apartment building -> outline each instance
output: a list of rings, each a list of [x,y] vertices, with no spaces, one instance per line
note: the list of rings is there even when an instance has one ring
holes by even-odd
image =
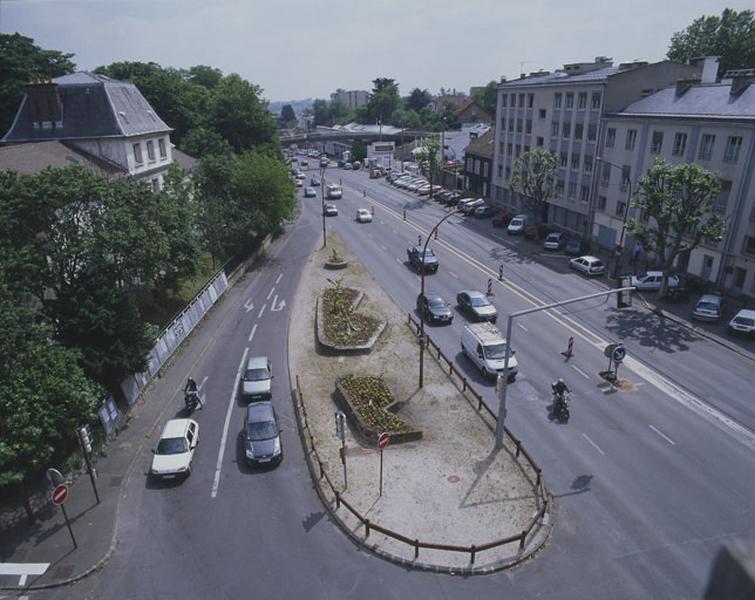
[[[701,81],[684,80],[630,104],[624,110],[607,114],[604,120],[605,137],[601,143],[603,161],[597,179],[594,212],[593,236],[602,246],[611,247],[620,242],[626,215],[642,218],[635,208],[627,207],[629,191],[626,174],[633,185],[650,169],[656,157],[662,157],[669,163],[695,163],[720,175],[723,188],[713,209],[726,216],[727,234],[719,244],[706,239],[698,248],[679,257],[676,267],[679,271],[695,275],[737,295],[755,297],[755,123],[755,69],[729,71],[720,83],[715,82],[715,68],[704,69]],[[625,237],[624,248],[632,244]]]
[[[560,165],[557,176],[556,192],[540,219],[564,230],[587,235],[590,229],[590,201],[603,117],[606,113],[619,111],[633,102],[683,78],[701,75],[702,64],[685,65],[667,61],[651,64],[644,62],[623,63],[616,67],[608,57],[597,57],[594,62],[568,64],[553,73],[541,71],[498,85],[497,111],[492,182],[492,201],[518,213],[527,207],[517,193],[509,188],[515,160],[525,152],[538,146],[559,155]]]
[[[367,104],[369,97],[369,92],[364,90],[348,90],[339,89],[330,95],[331,101],[338,101],[345,105],[348,108],[353,109]]]
[[[491,129],[481,136],[472,140],[464,151],[464,190],[486,199],[489,199],[493,156],[493,150],[495,139],[495,132]]]
[[[130,176],[148,183],[156,190],[161,189],[166,171],[174,159],[170,139],[171,128],[158,116],[134,84],[110,79],[103,75],[80,72],[42,82],[34,82],[26,85],[26,92],[11,127],[1,140],[4,145],[29,145],[14,150],[12,154],[18,158],[20,152],[41,149],[44,142],[47,153],[56,144],[64,145],[57,154],[76,152],[84,162],[100,165],[102,172],[115,176]]]

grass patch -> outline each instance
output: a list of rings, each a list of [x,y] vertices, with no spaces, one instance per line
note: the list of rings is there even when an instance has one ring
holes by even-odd
[[[365,344],[369,341],[380,324],[378,319],[354,311],[352,307],[359,293],[356,289],[339,286],[325,290],[323,297],[323,314],[325,333],[330,342],[342,346],[355,346]]]
[[[351,374],[344,377],[340,380],[341,386],[350,394],[353,407],[359,414],[364,423],[370,427],[386,431],[406,431],[410,429],[408,425],[395,415],[386,409],[395,400],[387,386],[381,377],[368,375],[364,376]]]

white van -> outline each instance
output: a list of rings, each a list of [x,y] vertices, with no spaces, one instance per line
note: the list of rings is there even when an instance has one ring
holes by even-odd
[[[327,186],[327,193],[326,195],[328,199],[338,199],[342,198],[343,192],[341,186],[335,184],[331,184]]]
[[[461,352],[477,366],[485,377],[495,376],[499,373],[503,374],[504,363],[508,346],[502,334],[492,323],[485,322],[467,325],[463,328],[461,339]],[[518,371],[518,365],[514,350],[509,350],[508,374],[510,382],[514,380]]]

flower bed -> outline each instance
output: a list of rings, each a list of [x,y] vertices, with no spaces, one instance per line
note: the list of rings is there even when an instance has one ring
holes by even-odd
[[[359,291],[349,288],[329,288],[323,293],[322,312],[324,334],[334,346],[362,346],[368,343],[374,336],[376,331],[382,322],[370,316],[359,313],[354,310],[359,298]]]
[[[381,377],[366,375],[359,375],[351,374],[338,379],[336,386],[337,392],[336,396],[342,408],[349,416],[350,420],[362,437],[374,443],[381,432],[386,431],[391,434],[391,443],[398,443],[421,439],[422,432],[417,430],[394,414],[393,410],[397,410],[399,405]]]

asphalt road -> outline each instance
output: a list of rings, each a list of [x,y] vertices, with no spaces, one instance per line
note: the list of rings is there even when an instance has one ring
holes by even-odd
[[[33,594],[34,598],[227,598],[254,597],[311,598],[575,598],[700,597],[712,558],[720,543],[737,536],[755,539],[753,459],[752,407],[740,392],[752,389],[755,378],[752,363],[701,338],[667,341],[649,315],[633,310],[629,326],[608,304],[594,301],[561,314],[535,314],[515,326],[514,342],[521,373],[509,389],[509,423],[544,469],[547,484],[556,497],[557,525],[551,542],[538,557],[512,571],[484,577],[463,578],[408,571],[375,558],[351,544],[328,518],[313,489],[296,432],[288,386],[285,328],[302,265],[321,238],[320,198],[303,200],[303,217],[272,245],[268,262],[232,289],[192,341],[195,350],[179,358],[162,385],[170,395],[190,371],[208,394],[208,406],[196,415],[202,430],[191,478],[180,484],[158,485],[146,477],[150,455],[138,457],[144,465],[127,481],[116,554],[101,572],[72,587]],[[495,302],[502,316],[538,302],[595,292],[603,285],[516,254],[516,247],[493,239],[486,223],[471,225],[453,216],[433,246],[441,261],[440,271],[427,279],[428,288],[452,300],[458,290],[469,287],[483,289],[492,269],[503,259],[509,286],[495,285]],[[409,205],[410,224],[399,216],[411,197],[363,174],[335,171],[347,185],[339,216],[327,220],[407,313],[413,309],[420,278],[406,264],[405,248],[440,219],[442,207]],[[245,468],[238,441],[244,410],[236,398],[236,380],[244,355],[269,354],[275,371],[274,400],[283,428],[284,461],[276,470],[255,472]],[[620,374],[634,383],[632,391],[612,393],[595,374],[607,365],[599,347],[606,339],[623,338],[634,359]],[[497,406],[493,389],[457,351],[464,318],[457,313],[453,326],[430,329],[430,334],[467,373],[492,407]],[[549,419],[549,381],[562,375],[574,390],[571,421],[566,425]],[[361,225],[352,220],[357,208],[371,205],[360,194],[365,187],[377,201],[375,222]],[[567,363],[560,354],[570,334],[576,338],[576,355]],[[649,334],[634,341],[622,336],[643,326]],[[726,375],[726,385],[715,386],[720,372]]]

